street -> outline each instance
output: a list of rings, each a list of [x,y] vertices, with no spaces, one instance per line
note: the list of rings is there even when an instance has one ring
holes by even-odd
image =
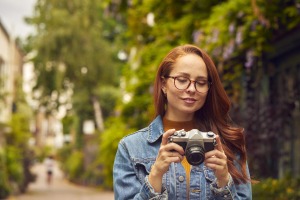
[[[30,184],[28,189],[26,193],[21,195],[16,196],[12,196],[7,200],[54,200],[52,199],[59,200],[114,200],[114,195],[112,191],[100,191],[99,189],[89,188],[83,186],[79,186],[69,182],[64,178],[62,173],[56,165],[54,172],[54,176],[52,181],[49,185],[46,181],[46,172],[44,166],[41,164],[37,164],[32,169],[35,174],[37,174],[37,178],[36,182]]]

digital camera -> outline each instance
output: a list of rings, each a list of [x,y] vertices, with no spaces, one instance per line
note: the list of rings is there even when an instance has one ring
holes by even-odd
[[[186,158],[189,164],[194,165],[198,165],[202,163],[204,161],[206,152],[213,150],[216,145],[216,134],[210,131],[208,132],[202,132],[196,129],[193,129],[187,132],[183,130],[176,131],[173,135],[168,138],[169,142],[173,142],[178,144],[179,145],[184,149]]]

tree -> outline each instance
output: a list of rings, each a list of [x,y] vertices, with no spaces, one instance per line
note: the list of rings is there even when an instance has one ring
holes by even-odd
[[[92,0],[77,0],[71,1],[49,0],[38,0],[35,7],[34,16],[27,18],[27,22],[36,27],[36,33],[28,38],[27,49],[32,55],[32,61],[35,67],[36,80],[36,85],[34,88],[34,96],[39,103],[39,109],[45,109],[47,114],[52,115],[56,115],[61,108],[67,109],[67,113],[65,117],[62,121],[65,126],[64,130],[66,134],[74,133],[75,139],[75,144],[67,145],[63,148],[59,157],[64,158],[63,169],[72,181],[88,180],[83,170],[87,173],[98,170],[94,168],[90,169],[90,163],[86,163],[87,158],[93,157],[92,153],[86,151],[90,146],[97,147],[92,141],[88,141],[83,138],[83,125],[85,121],[93,119],[96,125],[96,134],[104,132],[104,118],[114,114],[113,110],[118,97],[119,74],[118,70],[120,62],[117,56],[117,42],[114,41],[114,35],[113,22],[106,19],[105,6],[102,1]],[[107,100],[111,101],[109,103],[105,102]]]
[[[98,89],[108,86],[117,86],[118,82],[117,66],[114,46],[111,45],[106,41],[103,26],[103,5],[98,1],[80,1],[38,0],[35,9],[35,13],[33,17],[27,19],[28,23],[36,27],[36,34],[29,38],[28,49],[34,53],[33,61],[37,78],[35,89],[35,97],[40,101],[40,106],[46,108],[47,112],[55,114],[61,106],[75,109],[82,121],[87,117],[93,117],[96,123],[98,129],[103,130],[103,120],[99,93]],[[71,98],[79,100],[78,102],[71,102]]]
[[[123,120],[132,127],[139,128],[144,127],[149,121],[154,114],[154,110],[152,104],[152,85],[157,68],[162,58],[171,48],[180,44],[193,42],[193,36],[201,24],[201,19],[208,17],[212,8],[220,2],[219,0],[207,1],[191,0],[193,1],[181,1],[171,0],[163,2],[158,0],[144,1],[115,1],[107,0],[110,16],[114,18],[117,23],[122,24],[123,29],[119,36],[119,40],[123,42],[124,46],[124,51],[128,54],[128,58],[126,64],[123,69],[123,75],[126,94],[132,98],[123,105],[122,114]]]

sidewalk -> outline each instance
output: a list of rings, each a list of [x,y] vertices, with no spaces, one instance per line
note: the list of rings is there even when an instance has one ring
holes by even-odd
[[[79,186],[71,183],[64,179],[61,171],[56,167],[54,171],[54,176],[51,184],[46,184],[46,174],[44,166],[42,164],[38,164],[34,166],[33,171],[37,176],[36,182],[30,184],[28,189],[26,193],[18,196],[11,196],[8,200],[63,200],[113,200],[114,196],[113,192],[105,191],[100,191],[96,189]]]

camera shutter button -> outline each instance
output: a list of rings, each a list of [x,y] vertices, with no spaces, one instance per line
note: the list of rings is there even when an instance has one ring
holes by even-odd
[[[207,133],[208,138],[209,137],[213,137],[214,135],[214,133],[210,131],[208,132]]]

